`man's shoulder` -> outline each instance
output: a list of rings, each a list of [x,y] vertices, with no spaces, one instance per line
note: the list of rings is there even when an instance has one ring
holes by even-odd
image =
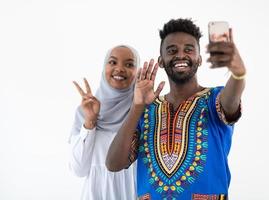
[[[216,87],[211,87],[211,90],[216,92],[220,91],[225,87],[223,86],[214,86]]]
[[[216,97],[221,91],[224,87],[225,86],[216,86],[214,87],[208,87],[204,89],[201,93],[209,97]]]

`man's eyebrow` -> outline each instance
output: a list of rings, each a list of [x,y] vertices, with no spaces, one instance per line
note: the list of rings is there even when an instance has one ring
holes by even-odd
[[[196,47],[192,44],[185,44],[185,46],[194,47]]]
[[[173,48],[171,47],[176,47],[176,45],[172,44],[174,45],[170,45],[166,47],[166,49]]]

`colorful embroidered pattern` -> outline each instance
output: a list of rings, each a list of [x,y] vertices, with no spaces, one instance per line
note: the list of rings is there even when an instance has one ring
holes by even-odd
[[[241,106],[241,102],[240,101],[239,108],[239,115],[235,121],[231,121],[231,122],[227,120],[225,115],[224,111],[220,102],[220,94],[222,93],[219,93],[216,99],[216,109],[219,117],[221,121],[222,121],[227,125],[232,125],[240,118],[242,110]]]
[[[198,194],[193,194],[192,196],[192,200],[228,200],[228,199],[227,195],[222,194],[218,195],[214,195]]]
[[[181,104],[173,116],[171,114],[169,108],[169,104],[163,97],[158,99],[151,106],[153,107],[145,109],[144,116],[144,120],[143,133],[140,134],[140,146],[139,151],[143,156],[143,162],[147,166],[150,177],[149,182],[162,197],[164,199],[175,199],[190,184],[194,183],[197,177],[202,172],[206,160],[207,148],[208,148],[207,137],[208,133],[206,127],[207,124],[206,117],[208,111],[206,106],[208,97],[210,93],[209,89],[206,89],[185,101]],[[172,125],[172,129],[170,129],[170,125]]]
[[[130,165],[137,159],[137,155],[138,151],[137,153],[139,143],[138,142],[138,133],[136,133],[138,132],[134,133],[132,140],[132,141],[129,154],[129,165]]]
[[[144,195],[139,197],[139,200],[151,200],[150,195],[151,194],[146,194]]]

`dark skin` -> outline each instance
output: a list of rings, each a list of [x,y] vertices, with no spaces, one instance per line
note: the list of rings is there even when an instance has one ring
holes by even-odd
[[[178,107],[182,102],[203,89],[198,83],[196,75],[192,73],[202,62],[197,41],[193,36],[182,32],[178,32],[170,34],[164,39],[161,51],[161,55],[158,61],[161,68],[170,66],[168,64],[171,60],[173,61],[175,56],[179,57],[180,62],[172,62],[171,69],[177,78],[182,80],[182,79],[186,78],[187,82],[176,83],[169,77],[170,92],[166,96],[167,101],[173,104],[174,109]],[[153,102],[160,93],[164,85],[164,82],[160,83],[156,91],[153,90],[157,69],[157,65],[151,60],[149,64],[145,62],[143,69],[140,69],[137,77],[137,81],[134,93],[134,98],[132,106],[126,119],[112,143],[108,152],[106,162],[107,168],[111,171],[118,171],[129,165],[128,156],[133,136],[135,132],[138,121],[143,112],[145,106]],[[231,29],[230,32],[230,42],[226,43],[221,42],[208,44],[207,52],[210,53],[217,51],[223,53],[220,55],[213,55],[209,57],[208,62],[212,63],[212,68],[221,68],[224,63],[230,71],[237,76],[240,76],[246,73],[245,66],[233,41]],[[231,77],[228,81],[225,87],[221,92],[220,97],[220,102],[229,121],[236,118],[239,112],[239,106],[241,97],[245,84],[245,80],[237,80]],[[173,46],[173,49],[168,49]]]
[[[185,100],[202,89],[202,87],[198,84],[196,75],[197,74],[191,75],[194,70],[196,74],[196,72],[197,68],[201,63],[202,59],[199,53],[199,47],[197,42],[195,38],[188,34],[180,32],[176,32],[178,33],[173,33],[168,35],[163,42],[162,46],[161,55],[159,58],[159,64],[161,68],[168,67],[168,70],[171,70],[179,74],[179,77],[191,77],[187,82],[180,84],[176,83],[168,76],[169,81],[170,91],[166,96],[166,100],[172,104],[174,109],[175,109]],[[183,68],[169,67],[167,66],[169,62],[176,57],[181,60],[191,60],[193,64],[190,66]]]
[[[211,68],[220,68],[227,67],[231,73],[237,76],[241,76],[246,74],[246,69],[242,59],[236,46],[233,40],[232,28],[229,33],[230,36],[229,42],[222,42],[210,43],[207,48],[207,53],[212,53],[217,51],[223,53],[219,55],[213,55],[208,58],[207,62],[211,62]],[[221,93],[220,100],[222,106],[226,115],[226,118],[231,121],[237,117],[239,113],[239,106],[241,98],[245,85],[245,79],[240,80],[236,80],[231,76],[225,86]]]
[[[135,77],[136,69],[134,66],[134,58],[133,54],[129,48],[123,47],[117,47],[112,50],[105,67],[105,72],[106,80],[111,87],[117,89],[124,89],[129,87],[132,83]],[[93,95],[88,81],[84,77],[84,82],[86,89],[86,91],[83,90],[77,82],[73,81],[73,82],[76,87],[82,98],[81,105],[85,118],[84,127],[90,129],[95,128],[101,105],[98,99]]]
[[[154,61],[152,58],[149,63],[145,61],[143,68],[140,68],[137,75],[136,84],[135,88],[134,95],[133,103],[128,114],[127,118],[118,132],[109,148],[106,160],[106,165],[109,171],[119,171],[129,165],[129,160],[128,158],[132,140],[135,132],[136,131],[136,127],[140,117],[143,112],[146,105],[154,101],[155,99],[160,93],[164,86],[164,82],[160,83],[156,91],[154,91],[154,83],[156,75],[158,68],[157,62],[154,66]]]

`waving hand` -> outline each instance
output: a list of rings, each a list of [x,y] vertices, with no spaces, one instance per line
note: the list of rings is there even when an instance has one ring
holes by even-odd
[[[159,84],[158,88],[154,92],[154,83],[156,76],[156,75],[158,68],[158,64],[157,62],[154,66],[154,61],[152,58],[149,63],[145,61],[143,68],[140,68],[138,72],[134,96],[134,104],[137,105],[147,105],[153,102],[154,101],[156,97],[158,97],[164,86],[164,81]]]

